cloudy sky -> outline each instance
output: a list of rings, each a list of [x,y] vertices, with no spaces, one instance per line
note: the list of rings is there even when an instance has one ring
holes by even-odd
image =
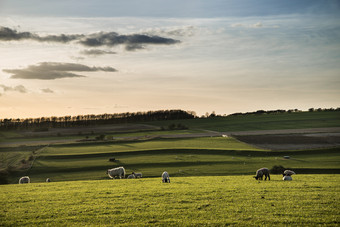
[[[288,0],[283,1],[263,0],[228,1],[224,0],[103,0],[99,1],[81,0],[60,0],[56,1],[36,0],[0,0],[0,118],[16,118],[130,112],[167,109],[179,109],[195,111],[199,115],[214,111],[218,114],[277,109],[299,109],[340,107],[340,1]]]

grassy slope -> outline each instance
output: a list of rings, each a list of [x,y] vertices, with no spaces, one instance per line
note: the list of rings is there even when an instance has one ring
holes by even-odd
[[[161,226],[191,226],[195,225],[222,226],[226,225],[249,226],[316,226],[320,225],[331,226],[339,226],[340,222],[339,208],[340,204],[340,175],[295,175],[292,182],[282,181],[280,176],[273,176],[271,181],[257,182],[249,176],[195,177],[171,177],[171,184],[162,184],[160,178],[152,179],[87,181],[31,184],[25,185],[0,185],[0,226],[42,225],[63,226],[148,226],[152,225]]]
[[[178,139],[166,139],[151,141],[122,143],[114,144],[107,144],[90,146],[86,145],[64,145],[48,147],[42,150],[40,154],[36,160],[32,169],[26,173],[31,176],[33,182],[41,182],[48,177],[56,181],[74,180],[104,179],[108,178],[105,173],[106,169],[120,166],[124,166],[128,175],[133,171],[143,173],[144,177],[157,177],[166,169],[172,176],[197,176],[218,175],[253,174],[256,169],[265,166],[269,168],[275,165],[281,165],[288,167],[297,169],[301,168],[318,169],[337,169],[340,165],[340,154],[337,149],[332,149],[305,151],[297,151],[273,152],[257,149],[231,138],[213,137],[206,138]],[[291,160],[283,159],[283,155],[291,155]],[[117,162],[109,162],[109,157],[115,157]],[[17,182],[17,177],[12,179],[13,184]]]
[[[11,183],[16,183],[19,176],[23,174],[29,174],[33,180],[42,181],[47,177],[57,180],[79,180],[108,178],[105,174],[105,169],[123,165],[129,174],[132,171],[141,171],[146,176],[152,177],[157,176],[166,168],[172,175],[217,175],[248,174],[253,173],[257,168],[265,166],[270,168],[274,165],[280,165],[293,168],[330,168],[337,169],[340,163],[339,152],[332,150],[322,150],[308,154],[304,152],[276,153],[261,153],[255,148],[230,138],[195,138],[193,139],[159,139],[147,141],[82,144],[67,144],[47,147],[38,151],[39,155],[31,170],[11,178]],[[161,126],[167,126],[172,123],[181,123],[190,127],[190,132],[198,132],[202,129],[208,130],[231,131],[295,128],[330,127],[340,126],[339,112],[303,112],[301,113],[290,113],[263,115],[233,116],[222,118],[194,119],[190,120],[176,121],[150,122],[150,124]],[[30,156],[37,148],[28,146],[1,148],[1,165],[6,165],[8,160],[5,156],[9,153],[20,152],[20,159]],[[121,136],[131,136],[154,135],[155,131],[149,132],[135,132],[120,134],[115,134]],[[14,140],[21,134],[14,132],[2,132],[0,137]],[[112,156],[119,160],[114,163],[107,161]],[[289,155],[293,158],[289,160],[281,159],[283,155]],[[249,154],[249,150],[254,151]],[[74,131],[78,133],[78,129]]]
[[[235,116],[195,119],[176,121],[168,121],[148,122],[148,124],[158,126],[167,126],[173,123],[177,124],[180,123],[187,126],[191,129],[202,129],[218,131],[222,132],[233,131],[267,130],[286,129],[312,128],[333,127],[340,127],[340,112],[298,112],[296,113],[268,114],[258,115]]]

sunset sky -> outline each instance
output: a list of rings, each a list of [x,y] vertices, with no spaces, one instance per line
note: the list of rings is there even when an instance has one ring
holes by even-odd
[[[267,0],[237,0],[233,1],[221,0],[103,0],[99,1],[81,0],[60,0],[56,1],[36,0],[0,0],[0,118],[17,118],[131,112],[154,110],[179,109],[194,111],[199,115],[214,111],[218,114],[263,110],[282,109],[335,108],[340,106],[340,1],[288,0],[283,1]]]

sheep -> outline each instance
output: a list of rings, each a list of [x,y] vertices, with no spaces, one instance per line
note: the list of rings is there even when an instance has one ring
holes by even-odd
[[[135,179],[136,178],[134,174],[130,174],[132,175],[128,175],[127,179]]]
[[[170,180],[169,175],[165,170],[162,174],[162,182],[165,183],[170,183]]]
[[[135,177],[138,178],[142,178],[142,173],[134,173]]]
[[[25,177],[21,177],[19,180],[19,184],[30,183],[30,178],[27,176],[23,176]]]
[[[50,178],[48,178],[47,177],[46,182],[51,182]]]
[[[287,181],[292,181],[292,177],[287,175],[288,176],[284,176],[282,180]]]
[[[256,172],[256,176],[253,177],[257,180],[263,180],[263,176],[265,176],[265,180],[267,180],[267,176],[269,181],[270,179],[269,169],[267,168],[260,168],[262,169],[258,169]]]
[[[283,178],[285,176],[290,176],[296,174],[294,171],[290,170],[285,170],[283,174]]]
[[[119,167],[115,168],[109,169],[107,171],[108,176],[113,179],[116,177],[119,177],[121,180],[121,178],[125,178],[125,171],[124,167]]]

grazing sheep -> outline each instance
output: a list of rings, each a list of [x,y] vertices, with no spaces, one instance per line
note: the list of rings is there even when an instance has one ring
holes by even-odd
[[[116,177],[119,177],[121,180],[121,178],[125,178],[125,171],[124,167],[119,167],[115,168],[109,169],[107,171],[108,176],[113,179]]]
[[[134,174],[130,174],[132,175],[128,175],[127,179],[135,179],[136,178]]]
[[[290,170],[285,170],[283,174],[283,176],[290,176],[296,174],[294,171]]]
[[[267,168],[260,168],[262,169],[258,169],[256,172],[256,176],[253,177],[257,180],[263,180],[263,176],[265,176],[265,180],[267,180],[267,176],[269,181],[270,179],[269,169]]]
[[[290,176],[284,176],[282,180],[287,181],[292,181],[292,177]]]
[[[19,180],[19,184],[30,183],[30,178],[27,176],[23,176],[25,177],[21,177]]]
[[[138,178],[142,178],[142,173],[134,173],[135,177]]]
[[[46,182],[51,182],[50,178],[48,178],[47,177]]]
[[[165,170],[162,174],[162,182],[165,183],[170,183],[170,180],[169,175]]]

